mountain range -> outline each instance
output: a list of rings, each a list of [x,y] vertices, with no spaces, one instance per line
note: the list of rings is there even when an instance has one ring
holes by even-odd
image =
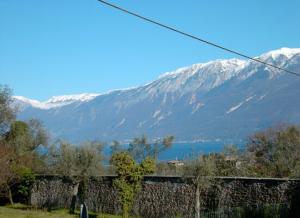
[[[175,136],[177,142],[182,141],[226,141],[233,142],[242,141],[254,132],[267,128],[280,123],[300,124],[300,77],[273,68],[250,60],[230,59],[226,60],[217,60],[204,63],[196,64],[163,74],[159,78],[152,82],[138,87],[121,90],[115,90],[104,93],[88,93],[76,95],[55,96],[44,102],[30,99],[20,96],[14,96],[14,104],[19,107],[18,119],[27,120],[31,118],[36,118],[42,121],[54,138],[61,138],[76,142],[87,140],[95,140],[108,141],[115,140],[128,141],[135,137],[145,134],[152,139],[160,138],[169,135]],[[300,48],[281,48],[261,55],[255,58],[265,62],[300,73]]]

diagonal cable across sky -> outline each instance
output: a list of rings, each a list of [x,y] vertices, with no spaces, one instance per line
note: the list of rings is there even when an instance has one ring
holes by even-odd
[[[231,49],[225,47],[212,42],[193,35],[182,31],[173,27],[167,25],[154,20],[143,16],[136,13],[123,8],[117,5],[101,0],[97,0],[101,3],[108,6],[116,9],[130,15],[140,19],[149,23],[155,24],[156,25],[174,32],[190,38],[195,40],[223,50],[227,52],[232,53],[244,58],[260,63],[273,68],[296,76],[300,76],[300,73],[295,72],[266,62],[261,60],[242,53],[238,51]]]

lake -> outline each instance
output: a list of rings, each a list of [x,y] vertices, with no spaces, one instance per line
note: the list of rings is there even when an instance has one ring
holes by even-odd
[[[226,144],[227,146],[228,144],[229,143],[219,142],[199,142],[195,143],[193,142],[191,143],[176,143],[172,144],[171,148],[168,149],[160,153],[158,158],[163,161],[170,160],[174,160],[176,159],[181,160],[186,159],[192,156],[200,154],[206,154],[216,152],[221,152]],[[104,150],[104,154],[106,155],[110,155],[110,148],[109,146],[105,146]],[[237,144],[237,146],[242,147],[242,145],[241,144]],[[125,147],[127,147],[126,144]]]

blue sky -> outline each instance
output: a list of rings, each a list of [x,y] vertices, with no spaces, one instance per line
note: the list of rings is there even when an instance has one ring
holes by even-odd
[[[231,58],[235,56],[152,25],[102,5],[96,0],[53,0],[49,1],[33,0],[22,1],[18,0],[0,0],[0,84],[8,84],[14,91],[14,95],[20,95],[40,100],[45,100],[53,95],[74,94],[86,92],[103,92],[111,89],[124,88],[140,85],[156,79],[160,74],[177,68],[215,59]],[[165,0],[125,0],[121,1],[111,0],[109,1],[128,9],[208,40],[245,53],[251,56],[255,56],[267,51],[283,47],[300,47],[300,30],[299,26],[300,16],[300,1],[296,0],[283,1],[265,0],[187,0],[183,1]]]

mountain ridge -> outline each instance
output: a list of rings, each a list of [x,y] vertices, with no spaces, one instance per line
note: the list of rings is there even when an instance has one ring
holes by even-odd
[[[43,106],[41,106],[37,103],[43,104],[52,103],[59,101],[65,101],[66,99],[72,101],[87,101],[92,100],[96,97],[100,95],[104,95],[116,91],[122,91],[130,89],[134,89],[145,86],[152,83],[156,81],[156,80],[141,86],[122,89],[109,90],[105,92],[101,93],[84,93],[67,95],[53,96],[48,99],[49,100],[43,101],[39,101],[34,99],[30,99],[23,96],[12,96],[16,99],[30,104],[35,107],[43,108]],[[223,67],[232,63],[236,66],[236,71],[240,70],[241,67],[243,67],[253,61],[239,59],[235,58],[230,59],[218,59],[210,61],[203,63],[194,64],[189,66],[183,67],[170,72],[162,73],[157,79],[162,79],[168,77],[176,76],[178,74],[184,74],[186,70],[195,69],[194,72],[195,72],[204,67],[211,67],[211,65],[219,64]],[[288,48],[284,47],[282,48],[264,53],[256,58],[263,60],[266,60],[270,58],[275,59],[282,55],[286,56],[286,57],[290,58],[295,55],[300,54],[300,48]],[[45,105],[44,109],[48,109]],[[56,105],[59,106],[64,106],[62,105]]]
[[[152,138],[158,138],[168,134],[175,135],[178,140],[188,141],[203,140],[242,140],[250,133],[280,122],[288,122],[300,124],[299,114],[300,104],[295,101],[287,102],[285,110],[280,104],[277,110],[271,111],[272,107],[277,106],[277,102],[283,102],[297,97],[299,83],[300,79],[296,80],[289,75],[274,69],[252,61],[235,59],[228,60],[218,60],[193,65],[162,74],[159,78],[147,84],[132,88],[109,91],[105,93],[84,94],[80,95],[59,96],[40,105],[36,100],[26,100],[21,97],[15,98],[20,104],[24,104],[19,113],[19,119],[28,119],[32,117],[41,119],[51,131],[55,137],[62,137],[76,141],[92,139],[111,140],[115,139],[126,140],[145,133]],[[300,71],[300,49],[282,48],[262,54],[258,58],[266,60],[273,64],[293,70]],[[231,128],[237,128],[236,133]]]

